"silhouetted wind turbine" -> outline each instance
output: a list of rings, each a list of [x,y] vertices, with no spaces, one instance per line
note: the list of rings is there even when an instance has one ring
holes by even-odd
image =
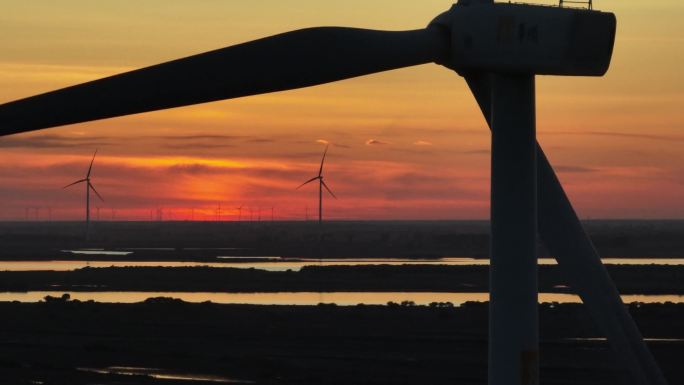
[[[0,106],[0,136],[63,125],[310,86],[422,64],[437,63],[462,75],[473,93],[492,131],[491,241],[489,384],[538,383],[538,321],[536,233],[556,260],[569,283],[581,297],[634,383],[662,385],[666,382],[578,218],[536,138],[535,107],[535,75],[602,76],[610,66],[617,22],[614,15],[593,10],[509,3],[495,3],[491,0],[461,0],[422,29],[407,31],[380,31],[338,27],[311,28],[281,34],[18,100]]]
[[[76,181],[62,188],[66,188],[81,183],[85,183],[86,193],[86,240],[89,240],[90,218],[90,191],[92,190],[103,203],[105,201],[97,191],[91,182],[91,176],[94,160],[98,151],[96,150],[91,161],[85,178]]]
[[[324,187],[333,198],[337,199],[333,192],[329,188],[325,183],[323,179],[323,170],[324,162],[328,149],[327,144],[323,156],[321,162],[318,175],[305,182],[296,188],[298,189],[302,187],[307,184],[317,180],[319,181],[319,224],[322,224],[323,217],[322,212],[323,190]]]
[[[242,221],[241,220],[241,213],[243,205],[241,205],[235,209],[239,210],[238,211],[238,222]]]

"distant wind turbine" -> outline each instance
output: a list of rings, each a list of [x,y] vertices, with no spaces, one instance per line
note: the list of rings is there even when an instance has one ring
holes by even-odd
[[[328,146],[326,146],[321,162],[318,175],[305,182],[296,188],[298,189],[302,187],[307,184],[317,180],[319,181],[319,224],[322,224],[322,211],[323,189],[324,187],[333,198],[337,199],[333,192],[329,188],[324,181],[322,172],[323,172],[324,161],[328,150]]]
[[[242,212],[243,205],[241,205],[235,209],[239,210],[238,211],[238,222],[242,221],[241,220],[241,210]]]
[[[86,240],[90,239],[89,238],[90,218],[90,190],[92,190],[103,203],[104,200],[94,187],[91,182],[91,174],[94,161],[97,151],[96,150],[91,161],[85,178],[76,181],[70,184],[63,187],[65,188],[81,183],[85,182],[86,190]]]

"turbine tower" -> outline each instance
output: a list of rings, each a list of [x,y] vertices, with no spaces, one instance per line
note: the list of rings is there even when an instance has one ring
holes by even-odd
[[[317,85],[427,63],[437,63],[464,76],[492,131],[491,254],[489,381],[490,385],[538,384],[537,263],[534,246],[537,233],[559,265],[571,287],[577,291],[610,344],[630,379],[638,385],[667,383],[640,334],[535,137],[535,75],[604,76],[610,64],[616,31],[615,15],[594,10],[509,3],[496,3],[491,0],[461,0],[436,18],[425,28],[411,31],[382,31],[337,27],[325,27],[297,30],[173,61],[0,105],[0,135],[5,135],[144,112]]]
[[[96,149],[87,171],[86,177],[63,187],[64,189],[77,184],[85,183],[86,193],[86,240],[89,240],[90,220],[90,191],[92,190],[103,203],[105,201],[97,191],[91,182],[91,174],[93,166],[94,160],[96,156],[98,150]],[[99,219],[99,207],[98,209],[98,221]]]
[[[322,224],[323,218],[322,210],[323,192],[324,187],[333,198],[337,199],[333,192],[329,188],[325,183],[323,179],[323,171],[324,161],[328,150],[328,146],[327,144],[322,157],[318,175],[305,182],[296,188],[298,189],[302,187],[307,184],[317,180],[319,181],[319,224]]]

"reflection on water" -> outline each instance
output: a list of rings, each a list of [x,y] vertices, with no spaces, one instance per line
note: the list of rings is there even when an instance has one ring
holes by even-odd
[[[96,368],[76,368],[80,371],[104,374],[135,375],[142,375],[157,379],[196,381],[212,382],[221,383],[246,384],[250,384],[255,382],[250,381],[230,379],[223,377],[207,375],[187,374],[182,374],[170,373],[161,369],[151,368],[123,367],[114,366],[100,369]]]
[[[162,261],[158,262],[152,261],[0,261],[0,271],[38,271],[43,270],[68,271],[88,267],[149,267],[196,267],[200,266],[217,267],[234,267],[221,263],[195,262],[167,261]]]
[[[126,266],[139,267],[192,267],[201,266],[231,268],[252,268],[271,271],[297,271],[306,266],[356,266],[384,264],[389,265],[446,265],[457,266],[488,265],[490,260],[460,257],[452,257],[437,259],[416,260],[398,259],[327,259],[323,260],[302,258],[293,259],[274,256],[221,256],[216,258],[221,262],[144,261],[88,261],[84,260],[76,261],[0,261],[0,271],[17,271],[44,270],[67,271],[87,267],[122,267]],[[661,258],[603,258],[604,264],[646,265],[650,264],[663,265],[684,265],[684,258],[669,259]],[[551,265],[556,264],[555,260],[550,258],[540,258],[539,265]]]
[[[170,297],[196,303],[208,301],[224,304],[290,305],[315,305],[319,303],[333,303],[343,306],[351,306],[359,304],[376,305],[383,305],[389,302],[396,302],[411,301],[418,305],[427,305],[433,302],[450,302],[455,305],[459,305],[469,301],[476,301],[481,302],[488,301],[489,294],[484,292],[468,293],[418,292],[287,292],[265,293],[228,293],[206,292],[77,292],[51,291],[31,291],[29,292],[0,292],[0,301],[38,302],[48,295],[55,297],[61,297],[63,293],[69,294],[71,299],[83,301],[93,300],[98,302],[117,303],[131,303],[140,302],[153,297]],[[684,295],[622,295],[623,302],[662,303],[667,302],[684,303]],[[539,293],[539,302],[578,303],[582,302],[577,295],[564,293]]]
[[[124,256],[129,255],[133,253],[132,251],[111,251],[100,249],[79,249],[77,250],[61,250],[61,252],[74,254],[81,255],[103,255],[120,256]]]
[[[684,342],[684,338],[643,338],[644,341],[651,342]],[[607,338],[603,337],[591,337],[589,338],[564,338],[564,340],[573,341],[607,341]]]
[[[218,256],[217,259],[226,260],[262,260],[283,261],[287,261],[287,259],[277,256]]]

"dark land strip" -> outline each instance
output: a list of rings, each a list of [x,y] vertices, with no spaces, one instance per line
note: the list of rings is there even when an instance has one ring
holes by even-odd
[[[163,260],[215,260],[216,255],[270,255],[290,257],[351,258],[377,257],[418,258],[435,258],[447,256],[486,258],[489,254],[489,225],[487,221],[332,221],[320,226],[314,222],[98,222],[92,224],[90,243],[84,241],[84,224],[80,222],[0,222],[0,260],[82,259],[83,256],[64,253],[60,250],[88,247],[115,250],[135,250],[131,256],[107,256],[108,259]],[[684,257],[684,220],[645,220],[603,221],[584,221],[588,233],[603,257]],[[543,246],[539,244],[539,256],[548,255]]]
[[[41,291],[52,290],[75,291],[170,291],[193,292],[282,292],[313,291],[325,292],[344,291],[387,292],[391,291],[420,292],[488,292],[489,266],[405,265],[369,265],[365,266],[307,266],[298,271],[269,271],[250,269],[199,267],[130,267],[84,268],[71,271],[0,271],[0,291]],[[684,266],[642,265],[608,265],[607,269],[622,294],[684,294]],[[541,292],[572,293],[572,288],[568,286],[558,265],[539,265],[539,288]]]
[[[105,375],[76,371],[78,367],[99,368],[114,366],[159,368],[175,373],[209,374],[253,381],[258,384],[374,384],[486,384],[487,350],[487,304],[468,303],[460,307],[447,308],[420,306],[270,306],[191,304],[176,300],[158,298],[135,304],[110,304],[56,300],[40,303],[0,303],[0,382],[4,384],[189,384],[198,382],[157,380],[142,376]],[[581,304],[540,305],[541,339],[541,384],[626,384],[604,340],[576,340],[601,337]],[[647,338],[650,346],[671,384],[684,383],[684,368],[681,364],[684,353],[683,304],[632,304],[629,309]]]

